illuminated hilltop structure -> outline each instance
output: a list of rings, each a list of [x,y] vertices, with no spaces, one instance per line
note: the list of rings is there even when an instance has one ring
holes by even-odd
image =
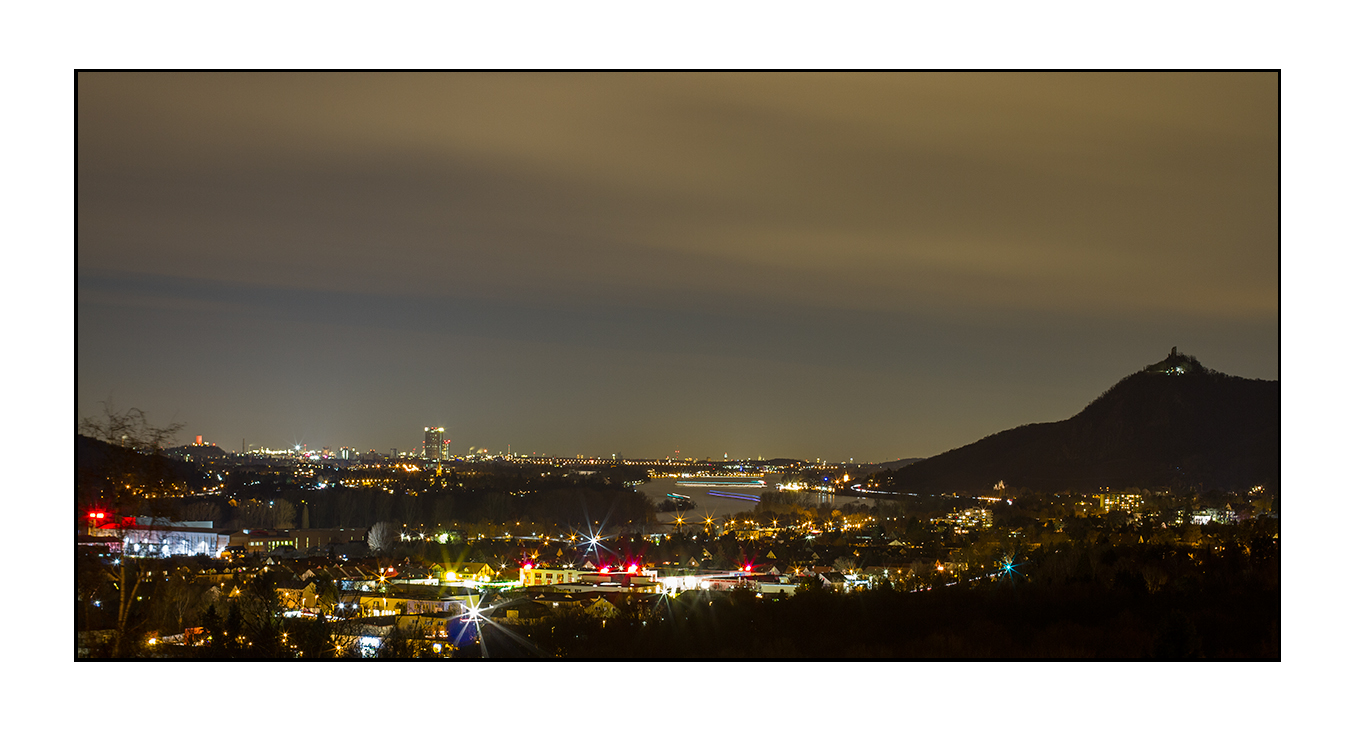
[[[1164,360],[1144,368],[1145,373],[1160,373],[1168,375],[1184,375],[1190,373],[1206,373],[1207,369],[1201,365],[1197,359],[1186,354],[1179,354],[1174,346]]]

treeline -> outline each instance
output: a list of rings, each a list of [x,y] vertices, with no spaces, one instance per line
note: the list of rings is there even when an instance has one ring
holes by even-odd
[[[399,493],[376,488],[330,488],[323,490],[285,490],[268,499],[231,500],[224,498],[181,500],[175,508],[177,518],[184,520],[213,520],[218,527],[229,528],[309,528],[350,528],[388,522],[431,530],[477,524],[502,524],[519,522],[523,525],[585,527],[586,521],[608,521],[613,524],[644,524],[655,519],[655,505],[638,491],[600,481],[578,481],[546,479],[539,483],[527,483],[510,490],[491,488]]]

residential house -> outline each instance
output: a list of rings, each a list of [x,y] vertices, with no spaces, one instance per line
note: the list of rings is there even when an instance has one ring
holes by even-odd
[[[490,582],[496,577],[496,571],[487,563],[477,562],[479,563],[435,563],[431,566],[431,570],[437,578],[449,583],[466,582]]]

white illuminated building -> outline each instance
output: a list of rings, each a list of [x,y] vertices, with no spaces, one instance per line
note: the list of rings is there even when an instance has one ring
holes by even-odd
[[[137,516],[135,521],[126,519],[121,523],[113,523],[89,530],[92,536],[122,537],[122,553],[135,556],[185,556],[200,555],[216,557],[227,548],[231,535],[213,530],[213,521],[188,521],[172,522]]]

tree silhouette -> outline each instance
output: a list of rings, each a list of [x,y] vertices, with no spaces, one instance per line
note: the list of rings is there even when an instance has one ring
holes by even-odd
[[[386,522],[378,522],[372,526],[367,535],[367,541],[370,551],[375,555],[379,555],[387,551],[392,544],[394,532],[392,526]]]
[[[78,434],[116,446],[106,451],[106,459],[102,464],[103,475],[95,476],[97,484],[101,485],[100,498],[115,512],[126,512],[136,509],[146,512],[155,520],[167,518],[172,510],[170,500],[183,492],[183,487],[175,481],[169,469],[170,463],[160,454],[168,441],[184,426],[180,422],[161,427],[153,426],[142,409],[134,408],[119,412],[110,400],[102,403],[103,413],[100,417],[82,419],[78,426]],[[114,655],[121,656],[137,652],[130,635],[146,618],[140,614],[134,619],[135,604],[146,575],[144,563],[137,557],[124,555],[105,567],[106,575],[119,592],[115,624]],[[126,523],[119,523],[118,538],[125,539],[130,526]]]

